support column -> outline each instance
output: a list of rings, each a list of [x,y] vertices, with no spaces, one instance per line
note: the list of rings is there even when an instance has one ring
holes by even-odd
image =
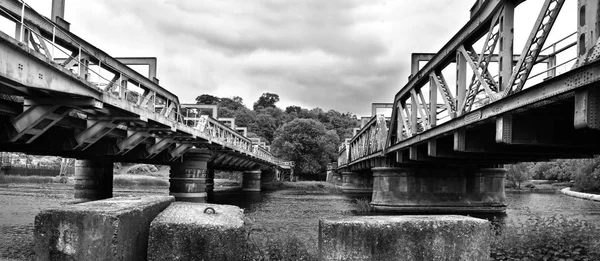
[[[254,170],[248,171],[243,172],[242,191],[253,192],[260,192],[261,190],[261,174],[262,172],[259,168],[258,170]]]
[[[206,192],[209,193],[213,192],[214,190],[214,184],[215,170],[211,168],[209,168],[207,169],[206,188]]]
[[[342,184],[342,180],[343,180],[341,172],[335,171],[333,173],[332,183],[337,186],[341,186]]]
[[[504,187],[504,183],[506,174],[506,170],[503,168],[482,168],[475,171],[473,176],[467,180],[467,191],[470,193],[469,198],[477,202],[480,202],[485,205],[506,205],[506,199]]]
[[[206,202],[206,196],[207,162],[211,157],[211,153],[209,150],[201,149],[192,149],[185,153],[178,162],[171,164],[170,177],[170,186],[169,190],[171,195],[175,197],[176,201],[199,202]]]
[[[370,173],[366,172],[342,172],[342,193],[372,193],[373,189],[373,180],[371,177]]]
[[[371,204],[376,211],[386,211],[420,213],[492,213],[505,212],[506,206],[504,187],[505,170],[501,168],[463,168],[444,166],[423,167],[400,167],[392,168],[384,167],[372,169],[374,180],[372,200]]]
[[[99,159],[93,160],[89,160],[76,160],[74,170],[74,177],[75,183],[74,187],[75,191],[75,198],[90,201],[104,199],[112,197],[113,183],[113,163],[110,161]]]

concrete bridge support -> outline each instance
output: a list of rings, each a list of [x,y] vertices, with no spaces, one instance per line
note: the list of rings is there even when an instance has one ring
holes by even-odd
[[[342,184],[342,176],[341,172],[338,171],[334,171],[332,174],[332,183],[337,186],[341,186]]]
[[[207,169],[206,188],[206,192],[209,193],[213,192],[214,190],[214,184],[215,170],[210,168],[208,169]]]
[[[104,199],[112,197],[113,183],[113,162],[101,159],[90,160],[86,159],[84,160],[76,160],[74,169],[75,193],[75,198],[84,200],[85,201],[91,201]]]
[[[373,180],[372,176],[370,172],[341,172],[342,180],[342,189],[343,193],[355,194],[364,193],[373,193]]]
[[[207,162],[211,157],[211,153],[209,150],[197,149],[193,149],[185,153],[178,162],[171,164],[170,177],[170,195],[174,196],[176,201],[199,202],[206,202],[207,195],[206,190],[207,172],[208,174]]]
[[[261,190],[261,176],[262,170],[258,169],[256,170],[247,171],[243,172],[242,191],[253,192],[260,192]]]
[[[431,213],[477,213],[489,213],[504,212],[506,207],[504,187],[505,169],[501,168],[463,168],[442,166],[434,167],[380,167],[372,169],[374,178],[373,194],[371,203],[375,210],[380,211]]]

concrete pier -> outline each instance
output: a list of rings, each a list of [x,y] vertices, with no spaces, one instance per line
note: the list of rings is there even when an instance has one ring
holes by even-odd
[[[450,215],[452,216],[368,216],[322,219],[319,223],[319,260],[323,261],[330,260],[403,260],[407,261],[418,260],[453,261],[480,261],[489,260],[491,235],[488,221],[470,217]]]
[[[206,186],[206,192],[209,193],[213,192],[214,190],[214,184],[215,170],[211,168],[209,168],[207,169]]]
[[[76,160],[74,169],[75,193],[74,197],[86,201],[100,200],[112,197],[113,183],[113,163],[110,161],[99,159],[90,160],[86,159],[84,160]]]
[[[342,174],[340,172],[336,171],[335,170],[332,174],[332,183],[337,186],[341,186],[342,184]]]
[[[240,260],[245,247],[246,236],[243,219],[243,210],[236,206],[181,202],[175,202],[152,221],[149,236],[148,260]]]
[[[170,175],[170,185],[169,190],[171,195],[175,197],[176,201],[201,202],[206,202],[207,192],[206,194],[207,165],[208,160],[211,158],[211,151],[200,149],[193,149],[184,154],[178,162],[171,164]]]
[[[370,172],[342,172],[342,189],[343,193],[352,194],[373,193],[373,180],[372,176]]]
[[[64,206],[41,211],[35,218],[34,232],[36,260],[146,260],[150,222],[175,199],[169,196],[153,196],[151,197],[121,197]]]
[[[244,191],[251,192],[260,192],[261,190],[261,170],[253,170],[251,171],[247,171],[243,172],[242,190]]]
[[[504,212],[506,208],[504,186],[505,170],[501,168],[461,169],[462,168],[444,167],[401,167],[391,168],[387,167],[373,168],[374,183],[371,206],[377,211],[412,212],[421,213],[449,213],[474,212],[489,213]]]

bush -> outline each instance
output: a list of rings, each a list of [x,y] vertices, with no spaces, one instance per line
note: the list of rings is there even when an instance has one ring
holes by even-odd
[[[568,220],[564,217],[560,215],[545,218],[529,212],[530,217],[519,226],[507,226],[503,228],[495,228],[495,234],[491,246],[491,256],[493,260],[600,260],[600,229],[585,221],[575,220]]]
[[[158,170],[158,168],[156,166],[148,164],[136,164],[128,169],[126,173],[129,174],[135,174],[148,173],[157,172]]]
[[[372,211],[372,208],[370,204],[370,200],[366,198],[362,198],[358,199],[355,199],[355,204],[357,213],[368,213]]]
[[[590,192],[600,192],[600,156],[595,158],[584,162],[580,168],[573,175],[574,186],[577,191]]]

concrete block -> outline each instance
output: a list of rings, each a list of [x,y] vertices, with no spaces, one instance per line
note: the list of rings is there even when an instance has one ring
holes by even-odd
[[[121,197],[64,206],[58,208],[41,211],[35,218],[35,226],[34,231],[36,260],[146,260],[148,241],[148,235],[151,221],[170,204],[175,200],[170,196],[152,196],[150,197]]]
[[[160,214],[156,218],[151,224],[148,251],[148,260],[240,260],[242,251],[245,247],[246,237],[243,218],[243,210],[236,206],[185,202],[175,202]]]
[[[322,219],[319,223],[319,260],[428,260],[432,261],[445,260],[451,261],[464,260],[471,260],[476,261],[489,260],[491,236],[489,222],[485,220],[463,216],[451,215],[444,216],[369,216]]]

